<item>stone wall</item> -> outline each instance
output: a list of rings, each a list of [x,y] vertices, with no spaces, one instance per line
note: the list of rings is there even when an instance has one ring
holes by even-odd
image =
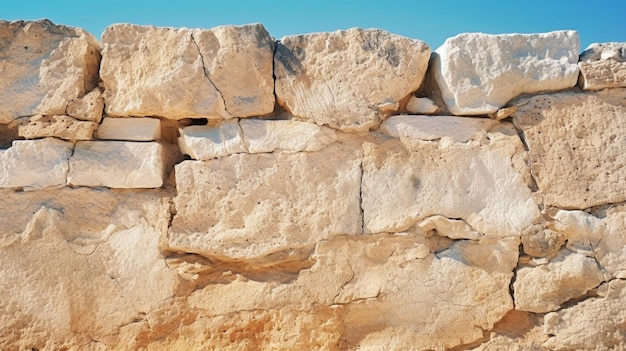
[[[581,54],[576,31],[523,35],[460,34],[433,52],[426,43],[381,31],[360,29],[274,38],[260,24],[220,27],[208,30],[164,28],[121,24],[109,26],[99,42],[89,32],[44,21],[0,23],[0,218],[0,350],[499,350],[624,349],[626,340],[626,43],[595,44]]]

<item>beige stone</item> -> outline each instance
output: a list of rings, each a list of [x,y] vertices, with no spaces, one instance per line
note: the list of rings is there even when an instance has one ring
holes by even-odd
[[[579,81],[579,86],[584,89],[589,90],[598,90],[608,88],[626,87],[626,43],[592,43],[580,56],[580,62],[578,63],[581,73]]]
[[[626,204],[612,206],[606,211],[606,216],[603,220],[605,227],[604,235],[594,248],[594,252],[599,263],[606,271],[614,277],[622,279],[626,279]]]
[[[424,114],[428,115],[437,112],[439,108],[433,100],[424,97],[420,98],[413,96],[412,95],[407,103],[406,108],[407,112],[420,115]]]
[[[592,256],[594,250],[603,236],[605,236],[606,227],[602,220],[584,211],[575,211],[559,210],[554,216],[554,220],[551,224],[552,228],[564,234],[567,241],[567,248],[575,252]]]
[[[345,130],[358,131],[365,131],[377,125],[381,119],[398,110],[400,101],[419,88],[426,71],[431,50],[424,42],[395,35],[376,29],[351,29],[346,31],[338,31],[330,33],[316,33],[282,38],[276,49],[275,59],[276,93],[278,102],[288,110],[298,119]]]
[[[68,164],[68,160],[73,150],[73,145],[71,142],[63,141],[53,138],[47,138],[36,140],[16,140],[9,149],[4,150],[0,150],[0,187],[7,188],[23,188],[27,190],[64,186],[69,168]]]
[[[100,88],[94,88],[94,89],[82,97],[78,98],[70,103],[68,105],[66,113],[70,116],[80,120],[93,121],[97,123],[101,122],[103,116],[104,102]]]
[[[559,232],[545,227],[544,224],[535,224],[526,228],[522,231],[521,238],[524,252],[529,255],[535,257],[542,257],[551,258],[557,255],[560,250],[567,242],[567,236]]]
[[[537,313],[544,313],[558,310],[562,304],[572,299],[583,295],[604,281],[604,276],[597,263],[593,258],[580,254],[564,250],[559,255],[552,259],[547,264],[536,266],[523,266],[517,269],[515,281],[513,285],[515,305],[516,310],[527,311]]]
[[[602,204],[626,201],[623,183],[626,178],[626,154],[624,150],[626,143],[626,120],[622,117],[626,112],[626,89],[612,89],[603,91],[585,93],[567,92],[550,95],[539,95],[528,99],[513,115],[514,123],[522,131],[529,150],[530,166],[539,190],[538,195],[542,196],[544,205],[568,209],[583,209]]]
[[[163,153],[162,145],[156,142],[99,141],[81,141],[76,143],[74,152],[69,161],[70,169],[66,183],[71,186],[77,186],[121,188],[157,188],[163,185],[164,172]]]
[[[208,160],[233,154],[247,152],[246,146],[242,136],[241,129],[237,120],[229,120],[215,124],[187,126],[179,129],[179,134],[178,143],[183,153],[188,155],[195,160]]]
[[[626,281],[617,279],[600,286],[598,290],[598,297],[592,297],[569,308],[546,314],[544,318],[544,331],[546,338],[544,346],[550,349],[589,350],[614,350],[623,348],[626,337],[626,332],[623,327],[626,323]]]
[[[239,122],[244,138],[249,153],[257,153],[281,151],[297,152],[302,151],[312,152],[317,151],[337,140],[336,132],[333,129],[317,125],[313,123],[309,123],[290,120],[271,120],[249,119],[241,119]]]
[[[524,152],[517,135],[509,136],[498,133],[490,133],[488,139],[471,141],[465,144],[446,142],[437,143],[420,141],[405,145],[394,140],[383,144],[366,144],[363,164],[362,199],[365,232],[370,233],[404,231],[423,219],[436,215],[463,220],[476,231],[491,237],[519,236],[523,229],[535,222],[539,215],[539,211],[531,196],[531,192],[520,173],[513,166],[511,160],[514,154]]]
[[[67,140],[89,140],[93,139],[94,132],[98,126],[96,122],[78,120],[74,118],[64,115],[37,115],[21,119],[18,128],[19,136],[28,139],[32,139],[50,137],[54,137]]]
[[[107,27],[102,37],[103,52],[100,73],[105,89],[106,114],[117,116],[158,116],[171,119],[198,118],[204,117],[217,119],[268,114],[273,111],[274,103],[272,69],[273,41],[262,25],[227,26],[206,30],[196,30],[118,24]]]
[[[117,118],[109,117],[104,119],[98,128],[97,133],[98,139],[109,140],[140,141],[153,141],[161,139],[161,124],[159,119],[155,118]]]
[[[579,73],[578,65],[579,37],[575,31],[554,31],[556,32],[533,34],[507,34],[495,35],[479,33],[465,33],[446,40],[442,46],[435,50],[433,72],[449,111],[455,115],[481,115],[495,112],[512,99],[523,93],[532,93],[567,89],[576,85]]]
[[[66,114],[66,109],[71,102],[83,96],[98,85],[98,68],[100,57],[98,42],[92,35],[82,29],[53,24],[47,19],[37,21],[0,21],[0,45],[3,49],[0,53],[0,123],[8,123],[17,118],[41,114]]]
[[[452,219],[440,215],[437,215],[426,218],[416,226],[425,232],[448,237],[452,239],[464,239],[477,240],[481,238],[481,234],[477,232],[466,223],[464,221]]]
[[[222,259],[256,259],[283,252],[268,260],[294,259],[287,253],[292,252],[296,257],[311,249],[318,241],[339,235],[352,235],[361,233],[362,229],[359,195],[361,173],[359,152],[335,146],[330,146],[316,153],[234,155],[211,161],[186,161],[176,166],[177,196],[175,200],[176,211],[169,234],[169,246],[171,250],[197,253],[207,257],[214,257]]]
[[[387,135],[398,138],[408,138],[426,140],[439,140],[442,138],[450,138],[456,142],[466,142],[482,131],[487,131],[499,123],[490,119],[482,118],[475,118],[448,116],[399,115],[397,116],[392,116],[381,124],[380,130]]]

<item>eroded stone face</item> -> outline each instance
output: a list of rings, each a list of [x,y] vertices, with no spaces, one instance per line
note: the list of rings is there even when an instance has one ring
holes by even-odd
[[[29,139],[43,138],[48,137],[54,137],[67,140],[91,140],[98,125],[95,122],[79,120],[65,115],[37,115],[21,119],[18,129],[19,136]]]
[[[611,89],[598,92],[584,94],[571,92],[560,93],[551,95],[539,95],[528,99],[513,115],[514,124],[522,131],[529,150],[530,166],[545,206],[552,206],[568,209],[583,209],[598,205],[626,201],[626,195],[623,184],[626,177],[626,154],[624,150],[626,143],[626,101],[626,89]]]
[[[119,24],[108,27],[102,35],[103,55],[100,72],[105,88],[104,96],[107,114],[118,116],[157,116],[173,119],[204,117],[218,119],[262,115],[272,112],[274,105],[272,67],[273,41],[262,25],[227,26],[206,30],[195,30]]]
[[[478,133],[482,131],[486,132],[499,123],[498,122],[487,118],[473,118],[450,116],[399,115],[390,117],[381,124],[380,130],[387,135],[398,138],[409,138],[425,140],[439,140],[446,137],[451,139],[456,142],[466,142]]]
[[[579,81],[579,86],[586,90],[598,90],[606,88],[626,87],[626,43],[593,43],[580,56],[580,61],[578,64],[580,68],[581,74]]]
[[[386,117],[399,109],[399,101],[418,89],[424,77],[430,55],[430,49],[424,42],[395,35],[379,30],[350,29],[346,31],[290,36],[282,38],[276,49],[275,59],[276,93],[278,102],[292,113],[298,119],[345,130],[366,131],[370,128],[377,125],[382,117]]]
[[[579,72],[578,65],[579,38],[575,31],[557,31],[548,33],[532,34],[508,34],[494,35],[479,33],[464,33],[448,39],[436,50],[433,73],[449,111],[456,115],[477,115],[493,113],[520,94],[560,90],[576,86]]]
[[[12,22],[0,21],[0,67],[0,123],[8,123],[17,118],[41,114],[65,114],[68,106],[71,102],[82,97],[98,84],[98,67],[100,59],[100,49],[97,40],[90,34],[82,29],[53,24],[47,19],[37,21],[18,21]],[[85,110],[85,114],[92,113]]]

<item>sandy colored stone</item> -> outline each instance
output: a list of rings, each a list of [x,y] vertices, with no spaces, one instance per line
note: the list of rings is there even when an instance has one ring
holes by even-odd
[[[559,232],[545,227],[544,224],[535,224],[526,228],[522,231],[521,238],[524,252],[529,255],[535,257],[542,257],[551,258],[557,255],[566,243],[569,238],[564,234]]]
[[[282,252],[294,252],[297,257],[300,249],[310,249],[317,241],[339,235],[352,235],[361,233],[362,229],[359,196],[361,172],[359,152],[337,146],[330,146],[316,153],[274,154],[238,154],[211,161],[186,161],[176,166],[177,196],[175,200],[176,211],[169,234],[169,246],[172,250],[197,253],[204,256],[225,259],[253,259]],[[278,255],[268,260],[283,260],[282,256]]]
[[[579,85],[582,89],[589,90],[598,90],[608,88],[626,87],[626,43],[592,43],[580,56],[580,62],[578,63],[581,73],[579,81]]]
[[[603,236],[594,248],[596,258],[601,266],[610,274],[614,277],[622,279],[626,279],[626,204],[613,206],[606,211],[606,216],[603,220],[605,227]]]
[[[46,20],[38,21],[0,21],[0,68],[0,123],[8,123],[17,118],[39,114],[65,114],[69,104],[76,99],[80,98],[93,89],[98,83],[98,68],[100,57],[98,41],[91,34],[82,29],[58,25]]]
[[[63,141],[53,138],[47,138],[35,140],[15,140],[10,148],[5,150],[0,150],[0,187],[7,188],[23,188],[27,190],[64,186],[69,168],[68,163],[68,159],[72,155],[73,145],[71,142]]]
[[[138,141],[153,141],[161,139],[161,124],[159,119],[155,118],[117,118],[109,117],[104,119],[98,128],[97,135],[98,139],[111,140]]]
[[[424,42],[403,37],[375,29],[360,29],[356,28],[344,31],[328,32],[285,37],[280,40],[275,53],[276,94],[278,102],[288,110],[298,119],[345,130],[356,131],[365,131],[378,124],[380,120],[398,110],[400,101],[419,88],[426,71],[431,50]]]
[[[464,239],[477,240],[481,238],[481,234],[472,229],[468,224],[461,220],[451,219],[440,215],[436,215],[427,218],[417,224],[417,227],[425,232],[448,237],[452,239]]]
[[[248,152],[242,135],[240,126],[237,120],[229,120],[215,124],[187,126],[179,129],[179,134],[178,143],[183,153],[188,155],[195,160],[209,160],[233,154]]]
[[[333,129],[310,123],[288,120],[241,119],[239,122],[244,138],[249,153],[258,153],[280,151],[287,151],[294,152],[305,151],[309,152],[318,151],[324,147],[336,141],[337,137]]]
[[[174,119],[206,117],[217,119],[268,114],[273,111],[274,103],[272,70],[273,40],[261,24],[217,27],[209,30],[144,26],[125,24],[117,24],[108,27],[102,35],[103,52],[100,73],[105,89],[106,114],[116,116],[156,116]]]
[[[49,137],[54,137],[67,140],[91,140],[98,125],[96,122],[78,120],[74,118],[64,115],[37,115],[21,119],[18,128],[19,136],[28,139],[33,139]]]
[[[407,103],[406,108],[407,112],[414,114],[423,115],[421,114],[426,114],[426,115],[435,113],[439,108],[433,100],[424,97],[420,98],[413,96],[412,95]]]
[[[74,152],[69,161],[70,169],[66,183],[71,186],[79,186],[121,188],[157,188],[163,186],[164,169],[162,145],[156,142],[99,141],[81,141],[76,143]]]
[[[529,151],[530,166],[545,206],[553,206],[566,209],[583,209],[602,204],[626,201],[626,195],[623,184],[626,177],[626,121],[623,117],[626,112],[626,89],[612,89],[598,92],[589,92],[585,93],[567,92],[550,95],[540,95],[530,98],[513,115],[515,125],[523,132]]]
[[[544,318],[544,332],[546,336],[545,346],[549,349],[586,350],[610,350],[623,349],[626,338],[626,331],[623,327],[626,323],[626,281],[617,279],[604,284],[598,288],[598,297],[590,298],[571,307],[560,311],[546,314]]]
[[[381,144],[365,144],[365,155],[363,163],[362,200],[365,232],[370,233],[404,231],[425,218],[436,215],[463,220],[476,231],[491,237],[519,236],[522,230],[533,223],[539,215],[539,211],[531,196],[531,192],[520,173],[513,166],[511,160],[514,154],[524,152],[517,135],[510,136],[498,133],[489,133],[489,139],[476,140],[465,143],[415,141],[406,145],[394,140]]]
[[[387,135],[398,138],[408,138],[426,140],[438,140],[445,137],[450,138],[456,142],[467,142],[478,133],[483,131],[487,131],[499,123],[490,119],[482,118],[473,118],[449,116],[400,115],[397,116],[392,116],[381,124],[380,130]]]
[[[555,31],[555,32],[531,34],[505,34],[495,35],[479,33],[465,33],[446,40],[442,46],[435,50],[433,72],[449,111],[455,115],[481,115],[495,112],[512,99],[524,93],[532,93],[567,89],[576,85],[579,73],[578,64],[579,40],[578,33],[574,31]]]
[[[513,285],[515,305],[516,310],[527,311],[537,313],[544,313],[558,310],[562,304],[569,300],[583,295],[604,281],[604,276],[594,258],[564,250],[559,255],[552,259],[546,264],[534,267],[530,266],[523,266],[517,269],[515,281]]]
[[[551,227],[564,235],[567,240],[567,248],[574,252],[593,256],[593,252],[601,238],[605,235],[606,227],[602,220],[589,213],[582,211],[574,211],[560,210],[553,216],[554,220],[551,224]]]
[[[140,320],[160,303],[174,294],[177,283],[176,275],[167,269],[164,259],[157,248],[159,237],[163,235],[167,225],[167,203],[153,193],[117,193],[109,190],[65,189],[30,192],[15,192],[3,189],[0,204],[4,215],[0,217],[0,236],[4,236],[0,243],[0,263],[3,278],[0,282],[0,344],[5,350],[20,349],[58,350],[63,349],[101,349],[107,336],[117,334],[121,327]],[[125,344],[120,344],[106,349],[124,348]],[[91,344],[93,340],[100,340],[100,344]]]
[[[94,89],[82,97],[78,98],[70,103],[68,105],[66,113],[70,116],[80,120],[93,121],[97,123],[101,122],[103,116],[104,102],[100,88],[94,88]]]

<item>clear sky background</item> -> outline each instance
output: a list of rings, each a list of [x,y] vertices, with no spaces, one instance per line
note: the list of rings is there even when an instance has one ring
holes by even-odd
[[[129,23],[162,26],[197,28],[210,28],[221,25],[232,24],[236,25],[259,22],[263,23],[271,35],[278,39],[286,35],[335,30],[355,27],[383,29],[393,33],[425,41],[434,50],[448,38],[464,32],[505,33],[532,33],[566,29],[578,30],[581,41],[581,51],[593,42],[626,42],[626,0],[572,0],[568,1],[544,0],[467,0],[411,0],[355,1],[351,0],[283,1],[259,0],[255,1],[237,0],[202,1],[124,0],[0,0],[0,19],[8,20],[48,18],[56,23],[85,28],[99,39],[104,29],[112,23]]]

